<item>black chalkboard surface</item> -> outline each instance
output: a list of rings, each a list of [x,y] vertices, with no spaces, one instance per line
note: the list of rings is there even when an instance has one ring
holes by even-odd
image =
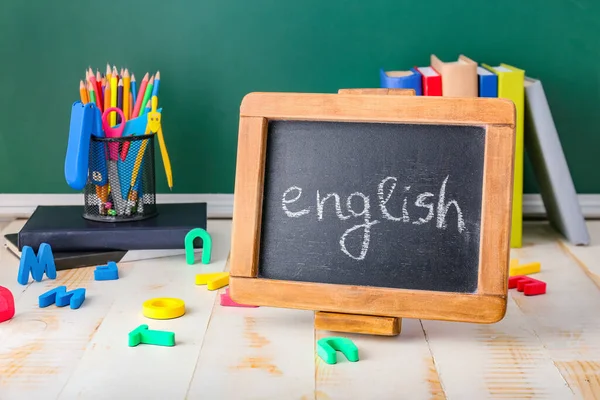
[[[450,292],[471,293],[477,291],[485,143],[485,128],[476,126],[310,121],[270,121],[268,125],[258,274],[259,278],[282,280]]]

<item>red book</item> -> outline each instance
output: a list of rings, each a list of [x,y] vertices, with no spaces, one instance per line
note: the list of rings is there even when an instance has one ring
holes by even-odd
[[[433,67],[429,66],[430,67],[416,67],[417,71],[421,74],[422,78],[422,95],[427,96],[442,96],[442,77]]]

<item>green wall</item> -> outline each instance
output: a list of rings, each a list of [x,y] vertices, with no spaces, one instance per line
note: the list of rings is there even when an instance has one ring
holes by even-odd
[[[600,193],[600,179],[596,179],[600,158],[597,154],[600,143],[600,45],[600,2],[593,0],[416,1],[368,0],[255,0],[91,1],[3,0],[0,6],[0,193],[73,193],[66,183],[63,172],[71,105],[78,97],[78,84],[88,66],[103,71],[107,61],[120,67],[127,66],[139,81],[146,71],[162,71],[160,104],[163,108],[163,128],[172,161],[175,193],[233,193],[239,105],[244,94],[254,91],[334,92],[343,87],[378,87],[378,68],[408,69],[414,65],[428,65],[432,51],[444,60],[452,60],[462,53],[481,63],[509,63],[526,70],[527,75],[543,81],[579,193]],[[157,167],[159,192],[169,192],[159,158]],[[527,166],[525,192],[532,193],[538,190]]]

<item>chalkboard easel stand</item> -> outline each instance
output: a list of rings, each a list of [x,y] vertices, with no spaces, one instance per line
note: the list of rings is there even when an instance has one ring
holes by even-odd
[[[319,312],[315,312],[315,319],[314,321],[315,329],[339,332],[389,336],[396,336],[400,334],[401,328],[401,318],[364,315],[348,314],[328,312]]]
[[[353,333],[388,336],[396,336],[400,334],[401,330],[401,318],[391,317],[338,313],[317,311],[315,314],[315,329],[322,330],[327,330],[337,332]],[[364,88],[366,89],[339,89],[338,94],[369,94],[414,96],[416,92],[412,89]]]
[[[402,318],[495,324],[506,314],[511,208],[516,115],[513,103],[506,99],[415,96],[412,90],[370,88],[339,90],[337,94],[293,93],[250,93],[241,103],[230,265],[230,297],[238,303],[273,307],[313,310],[315,329],[373,335],[398,336]],[[460,264],[470,266],[454,280],[461,283],[469,278],[469,287],[448,286],[448,280],[440,271],[454,271],[456,265],[446,259],[432,260],[438,282],[409,286],[403,281],[391,286],[386,273],[382,282],[373,278],[381,269],[367,270],[359,276],[350,276],[343,260],[338,262],[328,249],[313,240],[311,253],[298,253],[296,244],[319,233],[324,225],[315,226],[313,218],[301,220],[302,216],[313,211],[305,205],[290,209],[286,207],[301,197],[287,196],[286,186],[308,179],[308,172],[346,165],[363,156],[361,168],[372,166],[376,171],[387,168],[392,158],[396,161],[402,144],[425,146],[430,142],[434,147],[413,161],[414,167],[426,170],[441,168],[447,180],[448,165],[437,165],[441,149],[457,168],[477,169],[477,179],[471,178],[471,195],[456,191],[472,203],[473,214],[466,220],[477,236],[456,236],[466,227],[457,222],[457,229],[431,238],[431,244],[423,237],[423,246],[436,246],[454,240],[456,246],[448,247],[449,254],[464,252],[471,257]],[[388,133],[386,140],[377,142],[376,152],[363,154],[365,142],[384,131]],[[310,266],[337,265],[334,277],[315,276]],[[321,143],[326,149],[319,159],[305,148],[308,136],[313,150]],[[388,139],[396,152],[382,162],[378,153],[384,150]],[[381,263],[373,265],[383,269],[398,257],[386,255]],[[360,147],[344,139],[351,135],[362,140]],[[299,219],[291,231],[284,216]],[[410,271],[401,270],[401,280],[410,277]],[[420,251],[412,258],[435,255]],[[307,170],[298,172],[299,162],[306,164]],[[331,160],[326,157],[336,151],[341,152]],[[442,218],[433,227],[443,229]],[[339,273],[353,279],[339,279]],[[328,180],[345,178],[329,175]],[[456,142],[449,134],[463,139]],[[478,161],[464,164],[465,159]],[[467,147],[471,156],[465,157]],[[365,180],[359,178],[355,186]],[[349,145],[340,149],[340,143]]]

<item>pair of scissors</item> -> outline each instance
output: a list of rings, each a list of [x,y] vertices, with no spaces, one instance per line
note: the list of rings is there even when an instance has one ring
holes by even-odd
[[[102,116],[102,125],[106,138],[120,138],[122,135],[125,128],[125,122],[124,115],[121,109],[116,107],[112,107],[105,110]],[[109,143],[109,148],[110,160],[117,160],[118,156],[118,143]],[[111,112],[116,112],[119,114],[121,122],[118,126],[114,127],[111,126],[109,116]]]
[[[109,159],[108,166],[111,190],[116,207],[116,211],[120,215],[125,211],[126,203],[121,194],[120,179],[117,164],[119,153],[118,148],[120,143],[114,142],[108,142],[109,154]],[[102,116],[102,125],[104,132],[106,138],[120,138],[125,128],[125,119],[122,110],[116,107],[105,109]],[[121,123],[117,127],[112,127],[110,124],[109,114],[112,112],[116,112],[119,114]]]

